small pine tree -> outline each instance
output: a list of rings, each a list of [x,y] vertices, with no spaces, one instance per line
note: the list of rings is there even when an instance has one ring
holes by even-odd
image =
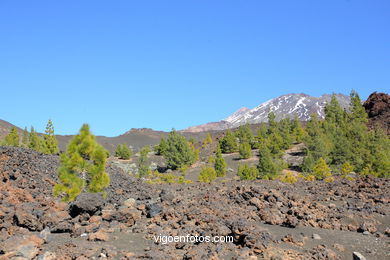
[[[364,124],[368,122],[368,116],[366,111],[362,104],[361,100],[357,92],[353,90],[352,89],[350,96],[350,119]]]
[[[8,135],[6,137],[5,135],[4,143],[5,145],[10,146],[19,146],[19,136],[16,127],[12,127]]]
[[[277,166],[273,161],[271,154],[266,145],[263,144],[259,149],[259,162],[257,166],[257,167],[259,173],[259,177],[263,179],[271,179],[275,178],[278,174]]]
[[[250,166],[246,164],[244,164],[238,166],[238,170],[237,174],[240,178],[242,180],[254,180],[256,179],[258,175],[258,171],[256,167]]]
[[[34,128],[32,126],[31,128],[29,138],[29,143],[28,147],[36,151],[43,152],[44,148],[44,143],[41,137],[36,133]]]
[[[60,159],[61,165],[58,171],[60,183],[56,184],[54,187],[54,196],[65,195],[62,199],[64,201],[72,201],[81,193],[85,191],[90,192],[104,192],[104,190],[110,183],[109,175],[105,172],[106,160],[106,150],[99,144],[95,141],[95,136],[91,134],[90,129],[88,124],[84,124],[80,130],[79,134],[73,137],[69,143],[65,153],[61,154]]]
[[[160,142],[155,148],[156,155],[164,155],[168,148],[168,146],[165,138],[163,136],[160,140]]]
[[[236,133],[237,138],[238,138],[240,143],[245,143],[254,144],[254,139],[252,131],[250,126],[247,122],[245,125],[241,125]]]
[[[209,183],[213,182],[217,177],[217,174],[214,168],[210,167],[203,167],[198,177],[198,179],[200,182]]]
[[[218,177],[222,177],[226,175],[226,169],[227,165],[225,160],[222,156],[222,152],[220,146],[218,145],[217,147],[214,165],[214,167]]]
[[[266,141],[267,135],[267,131],[268,131],[265,123],[261,123],[257,130],[257,134],[254,138],[254,142],[253,143],[252,148],[257,149]]]
[[[346,176],[350,174],[353,170],[353,167],[348,161],[344,163],[341,168],[341,174],[342,176]]]
[[[203,147],[206,147],[207,145],[212,144],[213,140],[212,141],[212,137],[210,133],[208,133],[204,141],[203,142]]]
[[[332,176],[330,168],[328,166],[323,158],[321,157],[314,166],[312,174],[316,177],[316,179],[322,180],[324,179]]]
[[[132,156],[132,152],[129,147],[128,147],[126,143],[123,143],[118,145],[115,152],[115,156],[119,158],[119,159],[128,160]]]
[[[222,151],[222,153],[232,153],[237,151],[237,141],[235,136],[229,129],[221,140],[220,142],[220,146]]]
[[[44,136],[43,135],[44,141],[44,153],[49,154],[57,154],[59,151],[58,142],[54,134],[54,128],[53,124],[51,120],[49,120],[47,124]]]
[[[138,173],[139,177],[143,177],[149,174],[150,172],[149,165],[148,167],[148,162],[147,157],[148,159],[148,154],[150,151],[150,149],[147,145],[140,150],[140,155],[137,165],[138,163]]]
[[[268,137],[266,141],[267,147],[272,154],[277,155],[281,155],[282,151],[283,153],[284,144],[284,140],[282,136],[277,132],[272,132]]]
[[[248,143],[241,143],[239,147],[239,152],[241,160],[242,159],[247,159],[251,157],[252,155],[251,145]]]
[[[270,113],[269,111],[268,118],[268,122],[269,126],[268,131],[269,134],[277,132],[277,125],[276,118],[275,114],[271,111]]]
[[[28,147],[29,145],[30,140],[29,139],[29,133],[27,129],[27,127],[25,127],[23,132],[22,143],[23,147]]]
[[[303,141],[305,137],[305,132],[298,118],[299,117],[295,117],[292,123],[292,127],[291,132],[292,132],[293,140],[298,143],[299,143]]]

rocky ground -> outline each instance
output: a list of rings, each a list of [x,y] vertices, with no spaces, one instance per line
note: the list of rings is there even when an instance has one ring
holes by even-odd
[[[105,200],[98,194],[83,194],[72,204],[66,204],[52,197],[52,188],[57,179],[58,157],[45,155],[23,148],[0,147],[0,259],[216,259],[365,259],[390,259],[390,181],[386,179],[365,178],[352,181],[338,179],[333,183],[318,181],[287,184],[276,181],[258,181],[248,182],[233,180],[211,184],[177,184],[149,185],[131,176],[110,162],[107,169],[112,180]],[[186,235],[233,236],[233,243],[155,243],[153,237],[160,235]]]
[[[369,124],[371,128],[379,127],[383,128],[390,137],[390,95],[385,93],[381,93],[373,92],[363,104],[365,108],[368,115],[369,120]]]

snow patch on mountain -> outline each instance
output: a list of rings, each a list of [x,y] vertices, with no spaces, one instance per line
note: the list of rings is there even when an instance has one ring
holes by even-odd
[[[251,109],[244,107],[233,113],[233,114],[221,121],[193,127],[183,130],[185,132],[195,132],[217,130],[223,130],[237,127],[246,123],[253,124],[264,122],[268,122],[268,115],[271,111],[275,114],[276,120],[280,120],[284,118],[292,118],[297,117],[301,121],[308,121],[311,114],[316,113],[319,118],[324,118],[324,105],[331,100],[332,95],[326,94],[319,97],[313,97],[302,93],[300,94],[288,94],[267,101]],[[348,109],[350,97],[342,94],[336,94],[336,97],[343,108]]]

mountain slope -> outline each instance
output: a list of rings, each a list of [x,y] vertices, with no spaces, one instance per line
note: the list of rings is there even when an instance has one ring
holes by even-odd
[[[10,131],[12,127],[16,127],[20,135],[23,131],[21,128],[17,127],[14,125],[6,121],[0,119],[0,139],[4,138]]]
[[[308,121],[313,113],[317,114],[319,118],[324,118],[324,105],[331,100],[332,95],[326,94],[319,97],[314,97],[304,94],[288,94],[267,101],[252,109],[242,108],[237,111],[222,121],[191,127],[182,131],[185,132],[197,132],[217,130],[223,130],[237,127],[246,123],[253,124],[269,121],[267,117],[269,112],[274,112],[277,120],[288,117],[293,119],[296,115],[300,121]],[[349,105],[350,99],[348,95],[337,94],[336,97],[343,108],[347,109]]]

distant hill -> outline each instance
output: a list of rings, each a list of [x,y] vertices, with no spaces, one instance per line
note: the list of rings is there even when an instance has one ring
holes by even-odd
[[[121,135],[114,137],[96,136],[98,142],[102,145],[113,154],[118,144],[125,143],[132,147],[133,150],[136,151],[145,146],[153,146],[159,143],[161,136],[167,136],[169,132],[156,131],[152,129],[145,128],[135,129],[134,128]],[[4,120],[0,120],[0,139],[4,138],[9,132],[11,128],[16,126]],[[65,150],[67,144],[74,135],[56,135],[59,145],[61,151]],[[206,133],[185,133],[184,135],[189,138],[191,137],[198,141],[202,140],[206,135]],[[20,136],[22,136],[23,131],[21,128],[17,127]]]
[[[235,128],[246,123],[255,124],[268,121],[267,117],[269,112],[274,112],[277,120],[288,117],[293,119],[296,115],[300,121],[308,121],[313,113],[317,114],[320,118],[324,118],[324,107],[326,103],[330,101],[332,95],[328,94],[323,95],[320,97],[314,97],[304,94],[287,94],[267,101],[252,109],[243,107],[222,121],[209,123],[202,125],[195,126],[182,130],[182,132],[192,132],[192,133],[205,131],[220,130]],[[335,94],[342,107],[346,109],[349,107],[350,97],[342,94]]]
[[[6,121],[0,119],[0,139],[4,138],[9,132],[12,127],[16,127],[16,126]],[[21,128],[17,127],[18,132],[21,133],[24,131]]]

